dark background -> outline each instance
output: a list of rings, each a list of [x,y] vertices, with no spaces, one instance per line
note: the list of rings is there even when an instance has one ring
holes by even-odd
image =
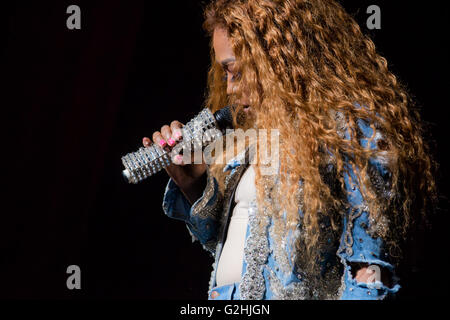
[[[199,1],[24,1],[2,5],[2,29],[7,31],[1,42],[2,114],[4,173],[0,220],[0,298],[106,298],[195,299],[206,299],[212,260],[196,241],[193,245],[184,224],[166,217],[160,207],[167,176],[163,172],[137,185],[128,185],[121,178],[121,156],[140,147],[142,138],[175,119],[185,122],[200,110],[204,98],[209,56],[208,40],[201,27],[202,9]],[[387,58],[391,69],[408,87],[422,107],[422,116],[429,125],[436,158],[440,163],[439,182],[443,199],[448,194],[447,117],[448,75],[448,12],[441,1],[428,2],[394,1],[340,1],[354,15],[364,31],[372,36],[380,53]],[[440,214],[432,218],[433,228],[426,235],[422,250],[417,251],[422,264],[415,277],[403,282],[403,298],[436,297],[445,295],[448,284],[443,258],[448,254],[448,202],[442,200]],[[366,8],[372,4],[380,5],[382,14],[382,29],[370,31],[366,28]],[[81,266],[82,290],[66,289],[66,268],[73,264]],[[66,9],[71,3],[81,6],[81,30],[68,30]]]

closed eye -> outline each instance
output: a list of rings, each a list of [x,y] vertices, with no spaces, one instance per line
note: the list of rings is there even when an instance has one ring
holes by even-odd
[[[241,74],[239,72],[235,75],[232,75],[231,81],[233,82],[234,81],[240,78]],[[228,74],[226,72],[225,74],[222,78],[223,81],[226,82],[227,82],[228,78]]]

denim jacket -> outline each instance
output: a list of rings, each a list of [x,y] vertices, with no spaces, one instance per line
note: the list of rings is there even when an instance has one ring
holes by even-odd
[[[290,233],[285,241],[275,241],[272,218],[257,214],[258,206],[255,200],[250,206],[244,253],[241,282],[217,287],[216,282],[216,272],[219,259],[224,243],[224,235],[234,197],[234,190],[246,165],[242,154],[225,165],[224,171],[229,171],[225,184],[223,195],[219,190],[217,182],[207,168],[207,184],[202,196],[191,206],[174,182],[169,179],[163,199],[163,210],[168,217],[183,221],[194,240],[198,240],[214,259],[207,299],[224,300],[251,300],[272,299],[279,300],[292,299],[296,300],[313,299],[375,300],[393,296],[399,289],[398,279],[395,275],[394,265],[390,261],[381,238],[375,236],[371,229],[375,227],[370,219],[359,189],[350,183],[348,173],[344,177],[349,209],[343,214],[342,233],[336,239],[328,238],[329,245],[322,255],[321,269],[316,281],[310,281],[295,262],[297,256],[293,244],[295,239],[301,235],[300,227],[294,234]],[[371,283],[357,282],[352,276],[351,263],[364,263],[388,269],[393,276],[393,287],[389,288],[378,279]],[[373,132],[367,121],[359,120],[358,124],[361,134],[360,144],[366,146]],[[388,173],[383,163],[383,159],[371,159],[370,164],[375,170],[382,182]],[[375,148],[380,135],[377,131],[375,139],[371,141],[371,148]],[[266,227],[262,233],[257,227],[258,223],[263,223]],[[350,176],[355,174],[349,169]],[[348,139],[348,134],[344,132],[344,136]]]

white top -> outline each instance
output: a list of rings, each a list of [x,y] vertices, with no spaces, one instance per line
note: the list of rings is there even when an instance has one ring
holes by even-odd
[[[244,250],[248,219],[248,214],[249,204],[256,198],[255,175],[253,167],[251,165],[244,173],[240,180],[235,193],[235,206],[233,210],[227,233],[227,237],[220,256],[216,274],[216,278],[217,286],[221,286],[231,284],[236,282],[240,282],[241,278],[243,263]]]

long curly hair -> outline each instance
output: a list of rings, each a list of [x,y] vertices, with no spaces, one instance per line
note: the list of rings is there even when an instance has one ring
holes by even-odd
[[[284,228],[280,227],[278,232],[295,229],[299,224],[299,209],[303,211],[302,226],[306,235],[306,247],[313,258],[320,235],[320,216],[329,216],[334,222],[336,209],[342,213],[343,200],[330,186],[323,177],[323,166],[330,161],[329,154],[333,154],[334,174],[340,188],[345,191],[343,175],[351,168],[355,169],[357,183],[373,220],[388,219],[390,227],[379,235],[395,245],[400,236],[404,237],[417,218],[426,214],[426,209],[435,197],[434,162],[429,154],[427,145],[423,138],[423,129],[417,107],[403,84],[389,71],[386,59],[378,54],[372,40],[362,32],[358,24],[336,0],[216,0],[206,6],[204,28],[211,37],[211,64],[208,74],[206,106],[215,111],[230,103],[238,105],[236,115],[242,106],[236,102],[244,92],[248,94],[254,117],[252,125],[258,128],[277,128],[280,133],[280,158],[279,193],[273,195],[280,210],[272,210],[274,218],[280,218],[285,213]],[[237,91],[232,95],[227,95],[223,68],[215,61],[212,39],[215,27],[226,29],[236,58],[235,68],[241,75],[236,83]],[[381,197],[370,179],[369,162],[371,158],[385,159],[385,164],[390,172],[389,193],[392,197]],[[373,150],[360,145],[357,120],[365,118],[373,129],[382,134],[383,139],[377,141],[377,148]],[[264,199],[265,180],[256,164],[257,199],[261,206]],[[337,113],[345,120],[350,139],[345,139],[338,133],[340,122]],[[302,201],[298,201],[300,180]],[[216,170],[217,179],[221,179],[220,170]]]

